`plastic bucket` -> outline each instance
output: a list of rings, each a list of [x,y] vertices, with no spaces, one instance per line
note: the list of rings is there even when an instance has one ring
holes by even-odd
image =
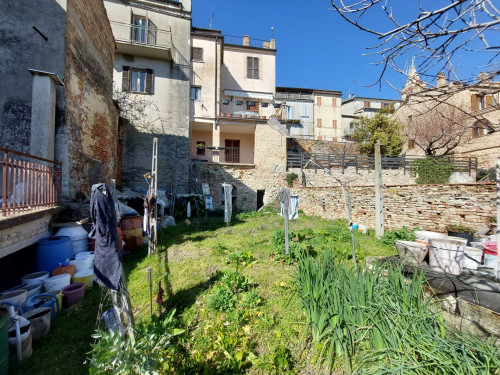
[[[430,239],[429,260],[429,266],[436,271],[456,275],[460,275],[460,266],[464,255],[465,245],[463,241],[461,241],[450,239]]]
[[[484,254],[487,255],[498,255],[497,242],[484,242],[483,245]]]
[[[9,347],[8,335],[9,319],[9,314],[7,309],[0,308],[0,374],[8,374]]]
[[[54,290],[46,292],[46,294],[53,295],[57,297],[58,301],[58,306],[59,310],[62,309],[63,303],[63,297],[62,290]]]
[[[497,266],[497,261],[498,255],[485,254],[484,257],[484,267],[495,269]]]
[[[43,238],[37,242],[37,265],[39,271],[46,271],[50,273],[57,267],[67,259],[71,259],[73,256],[72,246],[70,237],[64,236],[55,236],[53,237],[49,237]]]
[[[85,284],[81,283],[75,283],[70,285],[63,288],[62,292],[64,297],[63,300],[65,307],[68,307],[74,304],[84,298]]]
[[[41,272],[37,272],[26,275],[21,278],[22,282],[28,285],[35,284],[42,284],[44,279],[45,281],[49,276],[49,272],[45,271],[39,271]]]
[[[71,275],[69,274],[61,274],[49,278],[45,280],[44,281],[43,286],[45,291],[54,290],[61,290],[66,286],[70,284],[71,280]]]
[[[32,334],[32,338],[35,342],[44,335],[46,335],[50,330],[51,317],[51,313],[52,309],[48,307],[43,307],[41,308],[37,308],[33,310],[26,312],[22,316],[30,321],[31,325]]]
[[[482,249],[478,249],[474,247],[466,247],[465,250],[464,257],[462,261],[461,268],[466,268],[476,270],[478,266],[481,266],[482,262],[483,255],[483,251]]]
[[[95,255],[95,253],[91,251],[85,251],[87,252],[82,252],[75,255],[75,260],[79,260],[86,259],[90,257],[93,259]]]
[[[79,272],[88,269],[93,268],[93,257],[89,257],[85,259],[71,260],[70,259],[69,264],[74,265],[76,268],[76,272]]]
[[[21,346],[22,358],[24,359],[32,355],[32,342],[31,325],[29,321],[25,318],[21,316],[16,315],[16,318],[19,322],[21,337]],[[15,324],[12,324],[9,329],[8,334],[9,335],[10,355],[12,359],[17,359],[17,342],[16,335]]]
[[[428,251],[428,248],[426,244],[416,242],[412,241],[403,241],[399,240],[394,242],[399,255],[401,259],[412,264],[417,265],[423,263],[425,257]]]
[[[42,284],[33,284],[31,285],[23,285],[16,289],[17,290],[23,289],[27,291],[27,298],[37,294],[40,294],[42,290]]]
[[[21,305],[25,303],[27,299],[27,290],[25,289],[18,289],[13,291],[7,292],[0,294],[0,304],[3,302],[9,302],[14,304]]]
[[[56,236],[67,236],[71,238],[72,248],[73,254],[79,254],[77,253],[88,251],[89,243],[88,234],[86,230],[82,227],[78,225],[63,227],[57,231]]]
[[[415,240],[416,240],[428,243],[430,239],[442,239],[447,237],[447,235],[442,233],[429,231],[416,231],[414,232]]]
[[[74,283],[83,283],[87,289],[91,288],[93,285],[93,279],[94,273],[93,269],[88,269],[76,273],[73,278]]]

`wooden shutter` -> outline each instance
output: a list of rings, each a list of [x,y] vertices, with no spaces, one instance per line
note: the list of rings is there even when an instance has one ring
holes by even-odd
[[[253,68],[254,72],[253,77],[255,79],[259,79],[259,58],[254,58]]]
[[[148,30],[147,43],[150,44],[156,45],[157,43],[157,27],[152,21],[148,19]]]
[[[336,129],[337,129],[337,120],[333,120],[333,128]]]
[[[259,79],[259,58],[253,57],[247,57],[247,78],[258,79]]]
[[[247,57],[247,78],[253,78],[253,58],[251,57]]]
[[[130,92],[131,90],[130,83],[130,66],[123,66],[122,79],[122,91]]]
[[[476,94],[472,94],[471,97],[471,107],[473,111],[475,111],[479,110],[479,100],[477,95]]]
[[[492,95],[488,95],[485,97],[485,101],[486,107],[494,106],[493,105],[493,97]]]
[[[336,98],[332,98],[332,106],[335,107],[336,107]]]
[[[321,106],[321,97],[317,97],[317,106]]]
[[[323,119],[319,118],[317,120],[317,127],[322,127],[322,120]]]
[[[153,94],[154,90],[154,74],[152,69],[146,69],[146,84],[145,89],[146,93],[151,94]]]

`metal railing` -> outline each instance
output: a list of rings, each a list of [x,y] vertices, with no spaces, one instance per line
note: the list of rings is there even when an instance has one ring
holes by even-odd
[[[283,92],[279,92],[275,94],[275,99],[276,101],[285,100],[307,100],[314,101],[314,97],[312,94],[300,93]]]
[[[1,194],[2,216],[9,216],[21,213],[48,208],[55,207],[61,204],[62,178],[61,163],[8,149],[0,147],[1,165],[0,171],[2,179]]]
[[[200,149],[195,146],[191,150],[191,159],[194,161],[206,162],[215,163],[225,163],[242,164],[242,159],[245,155],[241,154],[241,148],[237,147],[221,147],[216,150],[212,149],[204,148],[206,149]],[[249,163],[249,164],[253,164],[253,160]]]
[[[342,169],[342,174],[346,168],[352,167],[355,168],[357,173],[360,170],[370,170],[375,168],[375,159],[374,155],[355,154],[336,154],[308,153],[304,151],[287,151],[287,168],[312,168],[316,169],[333,168],[337,168]],[[382,169],[403,169],[404,173],[412,171],[415,165],[414,161],[425,158],[421,156],[382,156]],[[471,174],[473,170],[477,170],[478,164],[476,158],[446,156],[448,157],[440,157],[440,159],[451,163],[457,172],[465,172]]]
[[[159,48],[168,49],[172,49],[172,40],[170,31],[162,30],[155,27],[151,27],[115,22],[110,22],[113,34],[117,42],[123,42],[127,43],[151,46]]]

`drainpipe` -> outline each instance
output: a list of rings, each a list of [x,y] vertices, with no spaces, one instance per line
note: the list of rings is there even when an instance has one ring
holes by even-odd
[[[215,86],[214,107],[214,114],[215,128],[219,127],[218,126],[218,110],[217,108],[218,90],[218,42],[219,38],[216,35],[215,42]]]

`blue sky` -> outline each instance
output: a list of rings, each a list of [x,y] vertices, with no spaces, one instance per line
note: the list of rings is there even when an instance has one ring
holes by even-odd
[[[387,71],[382,86],[364,87],[356,82],[366,85],[375,83],[381,68],[371,64],[377,61],[377,56],[361,56],[367,52],[366,47],[374,45],[377,41],[365,33],[361,32],[341,19],[331,8],[331,3],[327,0],[255,0],[251,2],[238,0],[193,0],[193,26],[209,28],[209,18],[213,15],[212,28],[221,30],[224,35],[233,35],[237,36],[248,35],[252,38],[265,39],[275,38],[277,43],[276,86],[285,86],[337,90],[342,91],[345,98],[350,93],[360,96],[398,99],[400,94],[385,81],[401,89],[407,78],[393,71]],[[411,7],[419,3],[414,0],[396,0],[397,4],[402,6],[399,10],[403,16],[409,16]],[[464,56],[457,61],[457,72],[466,75],[470,73],[470,62],[468,57]],[[403,58],[400,62],[401,66],[410,63],[411,55]],[[383,18],[370,20],[374,26],[381,26]],[[433,0],[439,2],[443,0]]]

